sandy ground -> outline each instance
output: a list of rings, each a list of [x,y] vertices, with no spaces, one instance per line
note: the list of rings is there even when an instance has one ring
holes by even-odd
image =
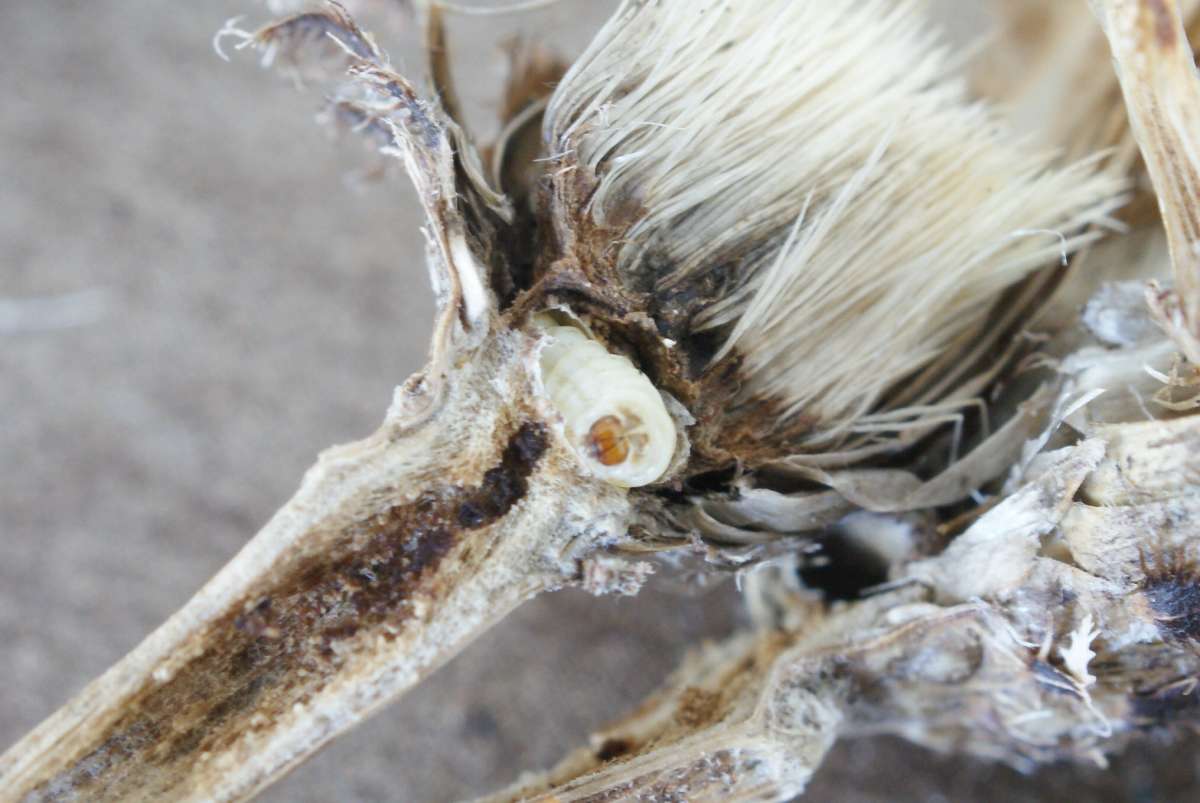
[[[431,315],[414,200],[401,180],[353,191],[345,175],[364,161],[356,142],[334,143],[310,121],[317,100],[256,69],[248,57],[226,66],[210,50],[209,37],[228,15],[264,12],[251,2],[153,3],[59,1],[0,5],[0,535],[0,745],[11,743],[139,641],[237,550],[292,491],[320,448],[367,434],[379,422],[395,385],[421,364]],[[689,642],[730,631],[738,614],[736,592],[728,585],[701,597],[683,597],[652,588],[635,600],[594,599],[571,592],[533,602],[465,652],[415,693],[338,742],[263,796],[273,801],[432,801],[470,797],[511,781],[521,769],[548,765],[595,727],[630,707],[668,672]],[[1117,761],[1111,772],[1060,767],[1030,778],[977,762],[940,758],[888,738],[840,747],[813,784],[809,799],[834,801],[1183,800],[1198,768],[1194,748],[1148,745]],[[459,21],[453,30],[463,56],[464,92],[479,121],[487,121],[505,23]],[[602,18],[606,4],[576,1],[523,24],[563,31],[563,47],[577,46]],[[64,313],[84,324],[50,329],[47,313],[13,301],[91,290]],[[390,49],[399,64],[417,60],[400,35]]]

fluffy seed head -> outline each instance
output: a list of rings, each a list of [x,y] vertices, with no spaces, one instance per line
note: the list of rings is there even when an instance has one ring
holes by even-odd
[[[574,231],[561,238],[583,266],[603,262],[624,286],[645,294],[660,331],[683,344],[712,344],[692,372],[701,377],[735,361],[741,380],[727,410],[769,408],[782,423],[812,421],[796,447],[820,449],[852,435],[876,439],[944,414],[937,401],[914,391],[897,401],[897,387],[954,349],[967,349],[972,333],[1002,292],[1040,267],[1051,266],[1093,238],[1115,205],[1121,182],[1087,162],[1054,169],[1053,157],[1008,134],[992,111],[969,100],[950,53],[929,31],[916,0],[627,0],[556,90],[546,115],[545,136],[553,153],[554,203],[581,208]],[[602,247],[589,246],[579,232],[589,226],[609,233]]]

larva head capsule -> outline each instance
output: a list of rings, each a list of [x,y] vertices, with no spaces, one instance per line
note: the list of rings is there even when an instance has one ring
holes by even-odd
[[[670,466],[677,442],[675,423],[653,383],[624,356],[611,353],[602,345],[577,328],[550,324],[543,328],[549,339],[541,354],[540,365],[545,392],[561,417],[565,436],[573,450],[590,473],[613,484],[625,487],[639,487],[660,479]]]

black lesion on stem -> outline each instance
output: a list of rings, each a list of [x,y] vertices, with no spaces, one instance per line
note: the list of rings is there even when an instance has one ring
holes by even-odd
[[[486,472],[480,485],[460,503],[457,518],[459,525],[468,529],[484,526],[502,517],[524,496],[528,489],[528,479],[533,467],[549,445],[545,429],[540,425],[524,424],[512,437],[502,454],[500,464]]]
[[[324,553],[288,567],[273,587],[237,604],[200,638],[207,649],[163,684],[152,681],[123,707],[126,712],[108,731],[105,740],[37,790],[31,799],[53,800],[61,792],[106,799],[160,796],[183,779],[169,768],[204,752],[218,752],[247,732],[263,726],[317,695],[357,646],[349,641],[366,630],[393,641],[412,611],[410,603],[417,593],[438,596],[437,568],[468,531],[483,528],[505,517],[528,492],[528,481],[550,444],[544,425],[527,421],[512,432],[496,466],[486,472],[477,486],[432,489],[414,500],[367,515],[348,528]],[[129,763],[156,766],[160,772],[126,772]]]

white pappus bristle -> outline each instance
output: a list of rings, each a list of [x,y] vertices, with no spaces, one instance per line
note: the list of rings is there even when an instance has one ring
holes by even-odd
[[[555,92],[545,122],[549,146],[561,158],[597,177],[588,212],[599,225],[611,224],[636,203],[638,214],[616,246],[616,265],[623,276],[655,269],[654,289],[664,293],[718,270],[723,291],[692,319],[692,331],[717,330],[725,339],[716,359],[735,351],[743,357],[742,401],[773,400],[786,417],[799,414],[821,423],[813,442],[850,432],[875,432],[921,419],[886,411],[886,392],[960,342],[1006,287],[1094,239],[1118,203],[1122,179],[1098,171],[1095,160],[1054,168],[1053,157],[1007,131],[993,111],[969,99],[952,52],[937,39],[915,0],[627,0]]]

